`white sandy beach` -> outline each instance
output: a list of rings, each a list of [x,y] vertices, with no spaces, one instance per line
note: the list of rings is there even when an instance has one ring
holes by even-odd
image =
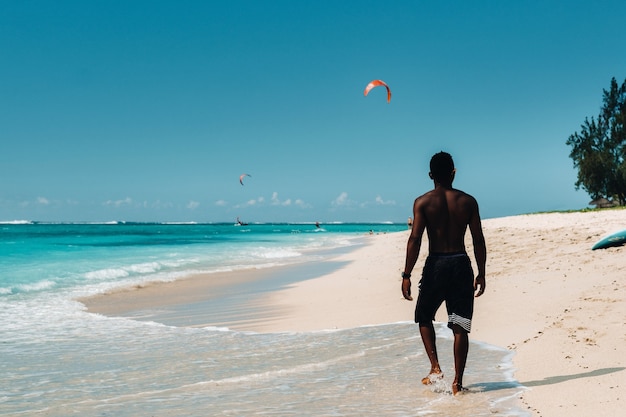
[[[626,306],[624,294],[626,290],[626,246],[592,251],[591,246],[605,234],[626,228],[626,210],[605,210],[580,213],[556,213],[527,215],[485,220],[483,224],[488,250],[487,273],[487,291],[476,302],[471,339],[504,347],[514,351],[515,379],[529,388],[522,396],[521,403],[537,416],[618,416],[626,403]],[[400,273],[404,265],[407,232],[367,236],[369,244],[333,259],[346,265],[328,274],[297,283],[283,290],[263,294],[255,300],[255,305],[265,307],[269,313],[262,320],[244,321],[230,325],[236,329],[262,332],[303,331],[350,327],[412,320],[415,302],[402,299]],[[113,315],[161,304],[196,302],[209,292],[205,287],[208,280],[193,277],[172,283],[152,285],[136,290],[121,291],[84,300],[90,311]],[[419,275],[426,253],[422,252],[414,271],[413,292],[416,299]],[[447,321],[442,307],[438,320]],[[468,253],[473,253],[468,237]]]

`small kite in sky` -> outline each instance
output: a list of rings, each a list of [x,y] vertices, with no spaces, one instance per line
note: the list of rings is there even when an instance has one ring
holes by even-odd
[[[251,175],[245,173],[241,175],[240,174],[239,181],[242,186],[244,185],[243,181],[244,177],[249,176],[247,177],[251,177]]]
[[[364,96],[367,96],[370,91],[371,90],[376,87],[380,86],[384,86],[387,90],[387,101],[389,104],[391,97],[391,91],[389,87],[384,81],[380,80],[372,80],[366,87],[364,91]]]

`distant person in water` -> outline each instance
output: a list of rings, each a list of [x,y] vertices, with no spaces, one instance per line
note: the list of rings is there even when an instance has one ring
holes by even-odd
[[[413,221],[412,217],[409,217],[407,223],[408,227],[411,228],[412,226]]]
[[[456,172],[452,158],[448,153],[441,152],[434,155],[430,162],[430,177],[434,182],[434,189],[417,198],[413,206],[413,221],[407,245],[405,267],[402,277],[402,291],[404,298],[411,300],[411,274],[418,258],[423,234],[426,229],[429,243],[429,254],[425,262],[419,285],[419,293],[415,311],[415,322],[419,324],[420,334],[431,365],[430,374],[422,379],[422,383],[428,385],[444,377],[438,359],[434,326],[435,313],[445,300],[448,317],[448,326],[454,333],[454,353],[455,375],[452,387],[453,395],[463,391],[462,380],[467,358],[474,302],[474,298],[483,295],[486,285],[485,276],[486,248],[477,201],[471,196],[451,186]],[[465,250],[464,238],[468,225],[471,233],[478,274],[474,277],[470,259]]]

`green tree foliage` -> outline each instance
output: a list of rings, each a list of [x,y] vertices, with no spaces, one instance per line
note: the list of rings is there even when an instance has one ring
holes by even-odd
[[[597,118],[586,118],[581,126],[581,130],[571,135],[566,142],[572,149],[570,155],[578,172],[577,181],[575,185],[577,189],[583,188],[594,200],[603,197],[620,205],[626,204],[626,82],[619,86],[615,78],[612,78],[609,91],[603,89],[603,105]]]

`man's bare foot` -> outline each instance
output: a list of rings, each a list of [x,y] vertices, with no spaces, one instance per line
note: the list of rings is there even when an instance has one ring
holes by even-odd
[[[455,395],[461,393],[469,391],[461,385],[463,384],[457,383],[456,382],[452,384],[452,394]]]
[[[435,384],[437,381],[443,379],[444,375],[441,371],[437,372],[433,372],[428,375],[421,380],[422,384],[427,385]]]

